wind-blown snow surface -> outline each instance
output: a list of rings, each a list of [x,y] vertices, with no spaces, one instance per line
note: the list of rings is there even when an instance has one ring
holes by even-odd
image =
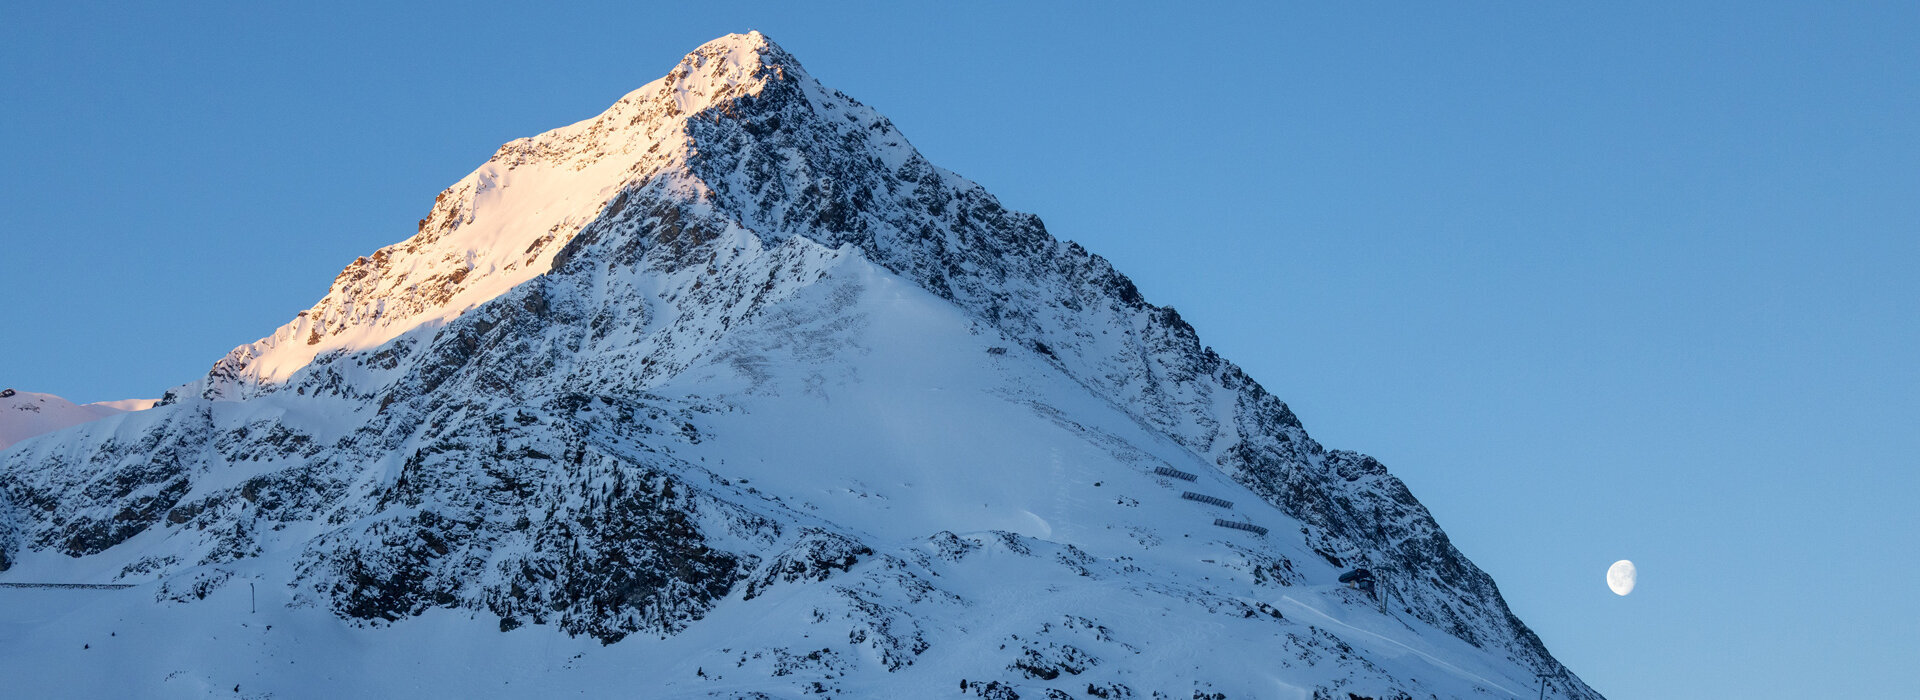
[[[26,439],[119,413],[142,410],[151,407],[156,401],[135,399],[77,404],[55,395],[31,392],[14,391],[9,395],[0,397],[0,450]]]
[[[955,692],[964,677],[974,697],[1531,697],[1536,672],[1563,670],[1399,482],[1372,458],[1315,444],[1284,404],[1200,343],[1172,309],[1152,306],[1101,258],[1047,235],[1038,218],[1006,210],[975,184],[925,162],[882,116],[813,80],[792,57],[756,33],[714,40],[597,118],[514,143],[440,196],[416,236],[349,265],[322,301],[264,340],[239,348],[150,411],[110,417],[0,453],[0,582],[128,582],[125,591],[0,589],[0,668],[14,692],[90,697],[239,695],[243,697],[637,695],[652,697],[914,697]],[[1333,580],[1356,564],[1384,571],[1396,594],[1387,610]],[[1599,697],[1568,672],[1554,686],[1563,697]],[[1230,508],[1182,498],[1187,491],[1231,502]],[[1266,528],[1266,534],[1217,526],[1216,519]]]

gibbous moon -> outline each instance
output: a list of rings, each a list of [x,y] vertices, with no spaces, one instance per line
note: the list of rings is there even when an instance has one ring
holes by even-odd
[[[1614,593],[1620,596],[1625,596],[1632,592],[1637,582],[1637,571],[1635,566],[1630,560],[1621,560],[1614,563],[1607,571],[1607,584]]]

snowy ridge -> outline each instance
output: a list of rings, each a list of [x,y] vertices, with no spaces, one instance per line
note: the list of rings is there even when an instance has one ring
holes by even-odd
[[[157,400],[129,399],[76,405],[61,397],[50,394],[7,390],[8,395],[0,397],[0,450],[26,439],[119,413],[142,410],[151,407]]]
[[[1152,305],[1102,258],[1048,235],[1037,217],[1007,210],[976,184],[927,163],[881,115],[814,80],[792,57],[756,33],[714,40],[598,117],[512,144],[440,197],[414,237],[351,264],[313,309],[168,395],[157,409],[94,422],[0,453],[0,581],[133,581],[136,592],[70,614],[89,623],[33,630],[77,643],[113,620],[134,620],[105,653],[134,671],[86,681],[85,696],[152,695],[167,683],[389,694],[402,674],[457,695],[514,695],[513,685],[598,693],[643,682],[659,697],[920,696],[972,679],[976,697],[1510,697],[1529,694],[1536,671],[1564,671],[1404,487],[1373,459],[1316,444],[1285,405],[1204,345],[1173,310]],[[458,653],[512,661],[482,668],[424,672],[406,661],[441,658],[417,640],[457,638]],[[1388,610],[1332,581],[1356,564],[1382,571],[1396,592]],[[70,663],[57,643],[45,655],[0,662],[25,688],[60,689],[40,668]],[[214,638],[189,664],[141,652],[171,635],[204,628]],[[374,649],[394,673],[342,680],[303,658],[362,664],[349,649]],[[243,581],[263,592],[261,617],[230,617]],[[1599,697],[1568,673],[1555,686],[1564,697]]]

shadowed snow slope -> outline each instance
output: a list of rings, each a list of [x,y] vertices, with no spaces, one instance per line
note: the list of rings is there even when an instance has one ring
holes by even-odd
[[[1554,660],[1405,488],[1374,459],[1316,444],[1284,404],[1205,346],[1172,309],[1153,306],[1101,258],[1050,236],[1036,217],[1006,210],[974,183],[927,163],[881,115],[815,81],[792,57],[756,33],[716,39],[598,117],[509,145],[441,195],[413,237],[353,262],[314,308],[169,393],[154,410],[109,417],[0,452],[0,581],[129,582],[122,591],[27,590],[0,601],[0,672],[27,695],[194,697],[216,690],[260,697],[611,695],[662,697],[917,697],[952,692],[965,677],[975,697],[1532,697],[1536,672],[1554,672],[1561,697],[1599,697]],[[1379,570],[1394,592],[1387,608],[1333,582],[1355,565]]]

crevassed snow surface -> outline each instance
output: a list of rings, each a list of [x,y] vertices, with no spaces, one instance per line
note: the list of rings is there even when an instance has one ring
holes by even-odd
[[[1284,404],[1202,345],[1172,310],[1150,305],[1109,265],[921,158],[879,114],[821,85],[764,36],[716,39],[599,117],[513,144],[441,196],[415,236],[350,265],[316,307],[143,411],[90,422],[0,453],[0,583],[124,583],[123,590],[0,588],[0,678],[21,697],[922,697],[955,693],[966,678],[971,697],[1243,698],[1534,697],[1536,670],[1564,671],[1402,486],[1372,459],[1313,443]],[[1394,592],[1387,607],[1335,580],[1351,566],[1374,567]],[[1554,697],[1599,697],[1568,672],[1555,682]],[[1265,534],[1217,526],[1216,520],[1265,527]]]

